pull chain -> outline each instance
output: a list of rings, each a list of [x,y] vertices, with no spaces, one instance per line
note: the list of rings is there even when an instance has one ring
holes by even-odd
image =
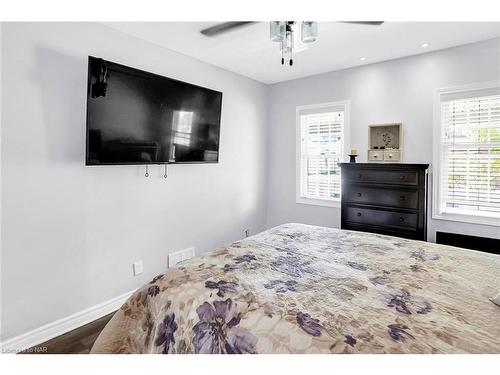
[[[164,167],[164,177],[166,180],[167,176],[167,165],[165,162]]]
[[[281,64],[284,65],[285,63],[285,58],[284,54],[285,52],[285,48],[284,41],[282,41],[281,43],[280,41],[281,57]]]
[[[149,177],[148,165],[146,165],[146,169],[145,176],[146,178]]]

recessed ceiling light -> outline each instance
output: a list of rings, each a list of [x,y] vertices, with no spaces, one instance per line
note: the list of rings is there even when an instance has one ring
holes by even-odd
[[[366,60],[366,57],[361,57],[360,60],[362,61]]]
[[[419,46],[422,48],[425,48],[429,46],[429,43],[423,43]]]

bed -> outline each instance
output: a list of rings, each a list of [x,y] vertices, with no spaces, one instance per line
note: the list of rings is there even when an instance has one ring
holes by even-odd
[[[134,293],[113,317],[95,342],[91,353],[398,353],[500,353],[500,307],[489,300],[500,290],[500,256],[441,245],[380,235],[298,224],[285,224],[187,261],[157,277]]]

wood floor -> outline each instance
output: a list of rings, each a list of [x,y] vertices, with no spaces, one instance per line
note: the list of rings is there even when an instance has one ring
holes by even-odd
[[[40,344],[21,353],[22,354],[88,354],[99,334],[114,314],[114,312],[103,317],[67,333]]]

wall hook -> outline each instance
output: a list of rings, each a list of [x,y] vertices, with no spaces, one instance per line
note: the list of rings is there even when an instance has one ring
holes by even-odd
[[[167,176],[167,165],[165,162],[164,167],[164,176],[163,176],[166,180]]]
[[[148,165],[146,165],[146,169],[145,176],[146,178],[149,177]]]

